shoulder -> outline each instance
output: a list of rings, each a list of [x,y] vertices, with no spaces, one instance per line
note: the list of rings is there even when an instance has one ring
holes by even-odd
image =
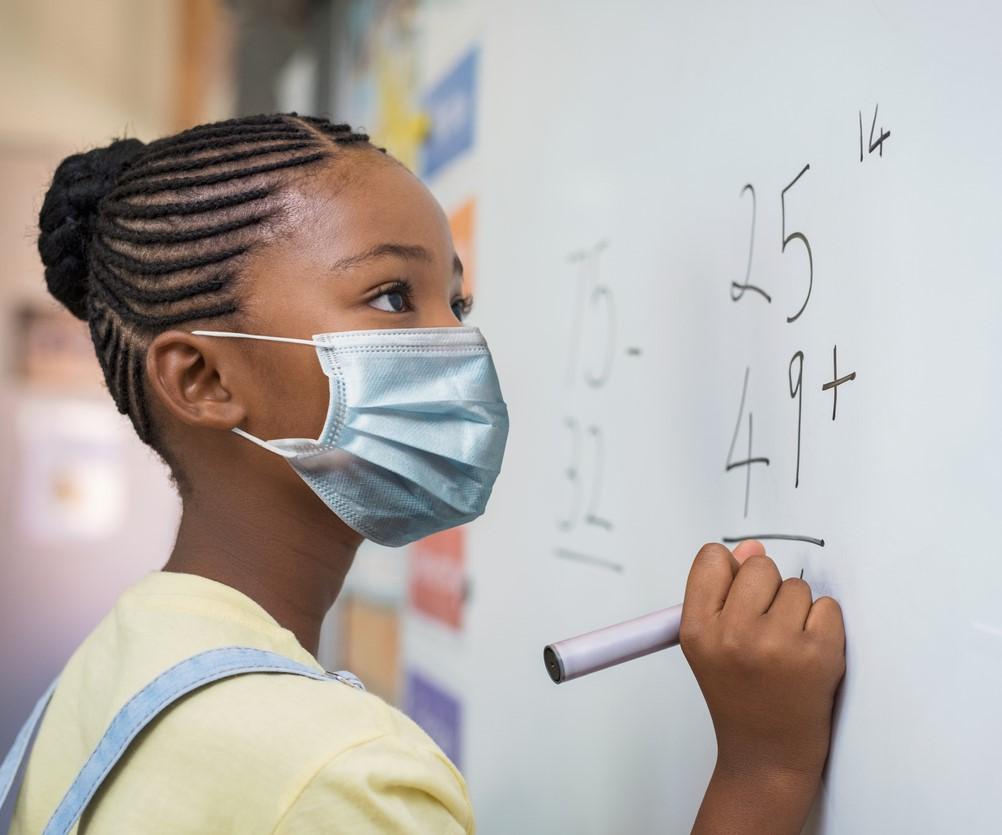
[[[329,754],[386,734],[406,736],[434,744],[410,719],[377,696],[333,679],[320,680],[289,673],[249,673],[214,682],[186,696],[164,718],[194,733],[210,733],[238,747],[244,744],[280,751],[290,749],[302,754],[311,751]]]
[[[194,738],[214,738],[219,758],[238,759],[249,772],[269,772],[280,789],[281,821],[275,835],[321,831],[335,820],[343,831],[393,833],[427,832],[472,833],[473,817],[465,781],[436,743],[410,718],[375,695],[334,680],[317,680],[289,674],[255,674],[240,676],[211,685],[173,718]]]

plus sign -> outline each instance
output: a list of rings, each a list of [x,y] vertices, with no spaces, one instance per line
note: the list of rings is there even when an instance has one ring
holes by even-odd
[[[837,354],[837,346],[833,346],[833,365],[834,367],[833,380],[822,385],[822,392],[831,389],[833,394],[833,414],[832,419],[835,420],[836,416],[838,387],[843,384],[856,379],[856,371],[852,372],[840,378],[838,375]]]

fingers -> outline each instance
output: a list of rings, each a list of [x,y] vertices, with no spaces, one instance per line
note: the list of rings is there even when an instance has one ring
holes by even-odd
[[[758,555],[763,556],[766,554],[764,545],[757,540],[746,540],[739,543],[733,550],[733,555],[738,563],[742,563],[751,556]]]
[[[812,607],[812,594],[809,584],[798,578],[790,578],[783,581],[767,613],[769,617],[784,625],[803,630]]]
[[[695,620],[703,620],[718,613],[723,607],[739,564],[725,546],[715,543],[710,543],[703,546],[697,554],[690,571],[687,582],[683,607],[683,617]]]
[[[807,618],[805,626],[806,631],[813,634],[827,644],[844,652],[845,638],[844,626],[841,608],[835,600],[827,596],[819,598],[814,603]]]
[[[724,614],[740,618],[753,617],[763,614],[769,609],[782,582],[779,572],[773,560],[763,555],[755,555],[747,558],[738,571],[726,600],[723,610]]]

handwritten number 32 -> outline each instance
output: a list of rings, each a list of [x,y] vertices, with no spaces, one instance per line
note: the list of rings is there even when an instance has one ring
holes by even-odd
[[[581,501],[584,490],[581,475],[582,470],[583,446],[581,439],[581,427],[575,418],[569,417],[564,420],[571,437],[571,452],[569,464],[563,473],[571,488],[571,500],[567,515],[557,521],[559,529],[566,531],[572,530],[581,519]],[[587,428],[587,434],[591,441],[591,487],[582,520],[587,524],[610,530],[614,527],[609,519],[600,515],[598,509],[604,477],[605,463],[605,449],[603,433],[600,427],[592,425]]]

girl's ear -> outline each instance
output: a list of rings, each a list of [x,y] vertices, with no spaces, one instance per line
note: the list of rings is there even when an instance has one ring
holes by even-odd
[[[246,415],[246,406],[231,386],[237,370],[233,362],[232,349],[226,351],[212,338],[200,337],[178,330],[169,330],[158,334],[151,342],[146,353],[146,368],[149,388],[168,412],[181,422],[196,427],[229,429],[242,423]]]

